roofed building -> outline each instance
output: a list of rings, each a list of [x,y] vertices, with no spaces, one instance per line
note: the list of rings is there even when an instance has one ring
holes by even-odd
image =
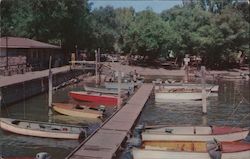
[[[0,69],[5,70],[17,71],[18,68],[25,68],[29,67],[33,70],[40,70],[48,68],[49,57],[52,56],[52,65],[54,66],[58,66],[62,64],[65,59],[64,53],[62,52],[61,47],[30,39],[17,37],[1,37],[0,40]]]

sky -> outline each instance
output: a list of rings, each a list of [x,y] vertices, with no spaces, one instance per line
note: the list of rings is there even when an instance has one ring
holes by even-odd
[[[134,8],[136,12],[144,10],[148,7],[152,8],[155,12],[159,13],[164,10],[168,9],[176,5],[178,5],[182,4],[182,0],[90,0],[88,1],[93,3],[92,7],[93,9],[95,8],[104,7],[108,5],[112,6],[115,8],[124,7],[128,7],[132,6]]]

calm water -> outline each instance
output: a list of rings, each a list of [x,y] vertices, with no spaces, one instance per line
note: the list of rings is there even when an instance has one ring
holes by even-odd
[[[220,81],[216,82],[220,85],[219,95],[208,99],[208,112],[206,116],[201,115],[201,102],[187,103],[183,102],[177,103],[155,103],[153,96],[148,102],[140,118],[139,123],[154,124],[158,123],[165,124],[181,125],[184,124],[194,124],[198,125],[205,124],[230,125],[237,126],[250,127],[250,106],[248,102],[250,99],[250,83],[246,81],[241,80],[239,81]],[[44,139],[45,138],[28,137],[0,131],[0,152],[6,156],[34,156],[37,152],[45,151],[51,154],[54,159],[62,159],[79,144],[78,141],[72,140]],[[48,111],[47,104],[47,94],[43,94],[20,103],[10,106],[2,111],[2,116],[16,118],[37,120],[40,121],[48,121],[47,112]],[[65,123],[90,125],[93,130],[102,122],[98,119],[94,120],[83,119],[68,117],[56,114],[53,118],[55,122]],[[53,102],[64,102],[68,100],[68,90],[78,90],[80,89],[79,85],[75,85],[56,91],[53,95]],[[238,106],[237,105],[241,100],[243,96],[246,99]],[[231,115],[235,106],[237,109],[233,115]],[[108,110],[108,114],[109,116],[113,110]]]
[[[162,124],[179,125],[203,125],[201,124],[210,125],[230,125],[235,126],[250,127],[250,103],[249,105],[250,97],[250,83],[247,81],[239,80],[237,81],[217,81],[216,83],[220,85],[218,96],[209,97],[207,103],[207,115],[202,115],[202,108],[201,101],[189,102],[159,103],[155,103],[153,98],[149,100],[145,108],[139,121],[139,123],[144,123],[149,125],[158,123]]]

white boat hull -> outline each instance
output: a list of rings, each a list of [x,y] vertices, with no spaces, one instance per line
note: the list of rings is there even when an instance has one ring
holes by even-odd
[[[202,98],[202,93],[175,93],[162,92],[158,92],[156,93],[155,94],[155,100],[156,102],[160,102],[170,100],[201,100]]]
[[[249,130],[245,129],[241,129],[240,131],[228,132],[222,133],[224,134],[213,134],[212,131],[213,127],[199,126],[191,126],[189,127],[165,127],[153,129],[147,129],[141,134],[142,136],[142,140],[145,141],[210,141],[216,139],[219,141],[236,141],[241,140],[247,137]],[[171,130],[171,132],[166,132],[166,130]]]
[[[105,82],[104,85],[107,89],[118,89],[118,83],[116,82]],[[121,83],[120,88],[123,89],[129,90],[129,89],[133,90],[135,85],[134,83]]]
[[[244,131],[240,132],[230,133],[228,134],[216,135],[194,134],[188,134],[184,135],[180,134],[175,134],[159,133],[155,133],[143,132],[142,135],[142,140],[145,141],[183,141],[210,141],[214,139],[216,139],[219,141],[236,141],[244,139],[248,135],[249,131]]]
[[[211,159],[208,153],[202,152],[175,152],[159,150],[155,150],[139,149],[134,148],[132,149],[133,159]],[[249,159],[250,153],[250,151],[241,151],[243,152],[226,153],[222,153],[222,155],[221,159]]]
[[[61,126],[50,124],[50,130],[46,130],[46,128],[40,128],[39,125],[45,124],[43,125],[47,126],[46,124],[38,122],[37,123],[33,122],[32,123],[24,122],[20,125],[13,124],[10,122],[15,121],[15,119],[3,118],[1,118],[0,125],[3,130],[18,134],[22,135],[31,136],[48,138],[67,139],[79,139],[79,135],[81,132],[81,128],[65,127],[60,125]],[[61,130],[60,132],[57,130],[62,128],[65,128],[65,130]]]

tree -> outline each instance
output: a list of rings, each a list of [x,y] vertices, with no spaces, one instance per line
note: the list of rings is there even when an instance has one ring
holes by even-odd
[[[162,49],[164,44],[166,43],[167,31],[167,24],[155,13],[151,10],[149,9],[141,12],[136,15],[135,19],[130,26],[126,35],[126,42],[127,48],[130,48],[131,52],[133,52],[144,56],[148,56],[151,58],[156,58],[160,53]]]

